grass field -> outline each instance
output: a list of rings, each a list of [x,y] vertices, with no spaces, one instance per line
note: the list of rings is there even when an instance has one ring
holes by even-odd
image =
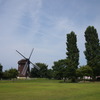
[[[100,84],[99,82],[87,83],[58,83],[60,82],[56,80],[40,79],[35,79],[31,80],[19,80],[12,82],[14,81],[0,81],[0,100],[100,100]]]

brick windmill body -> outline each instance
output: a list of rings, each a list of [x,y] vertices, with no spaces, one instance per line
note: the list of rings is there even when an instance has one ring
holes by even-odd
[[[29,58],[27,58],[20,53],[20,52],[16,50],[24,59],[19,60],[18,63],[18,78],[25,78],[30,77],[30,64],[34,65],[32,66],[39,70],[40,69],[37,65],[32,63],[30,60],[31,56],[33,52],[33,48],[30,54]]]

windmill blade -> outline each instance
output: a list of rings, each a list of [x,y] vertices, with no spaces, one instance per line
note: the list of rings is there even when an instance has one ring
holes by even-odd
[[[28,59],[26,57],[21,54],[17,49],[16,52],[17,52],[23,57],[26,59]]]
[[[28,61],[27,61],[23,69],[21,74],[24,75],[26,74],[28,67]]]
[[[33,48],[30,54],[29,59],[30,59],[33,52],[34,48]]]
[[[35,64],[34,64],[31,62],[30,62],[33,66],[34,67],[39,70],[40,70],[40,67]]]

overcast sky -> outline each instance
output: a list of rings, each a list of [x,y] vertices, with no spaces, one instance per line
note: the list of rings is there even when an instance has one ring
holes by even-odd
[[[40,62],[49,65],[49,69],[53,64],[53,62],[61,59],[65,59],[66,57],[66,34],[72,32],[70,31],[74,31],[77,35],[77,44],[80,51],[80,65],[85,65],[86,63],[85,57],[83,53],[85,49],[84,43],[85,43],[84,33],[86,29],[89,25],[94,26],[97,30],[100,40],[100,0],[0,0],[0,63],[5,67],[2,69],[16,68],[17,68],[17,61],[23,58],[15,51],[17,50],[21,52],[24,56],[29,57],[32,48],[34,48],[33,55],[32,53],[31,61],[34,63]]]

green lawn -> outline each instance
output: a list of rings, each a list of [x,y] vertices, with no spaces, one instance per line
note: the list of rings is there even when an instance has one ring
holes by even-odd
[[[89,83],[58,83],[60,82],[56,80],[40,79],[35,79],[31,80],[19,80],[12,82],[14,81],[0,81],[0,100],[100,100],[100,84],[99,82]]]

